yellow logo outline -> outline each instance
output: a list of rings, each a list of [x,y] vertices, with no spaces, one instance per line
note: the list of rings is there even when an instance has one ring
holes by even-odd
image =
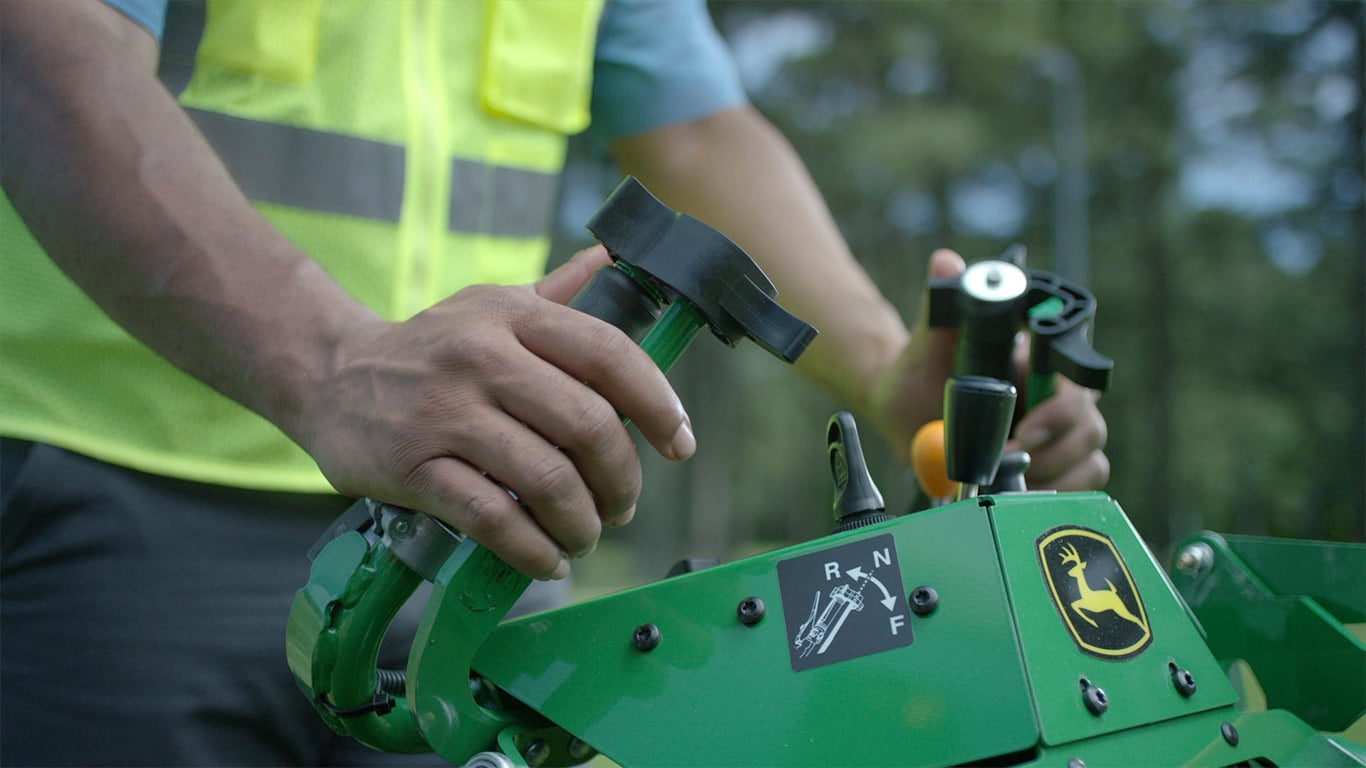
[[[1036,542],[1036,552],[1054,607],[1061,618],[1070,636],[1082,651],[1101,658],[1122,659],[1139,654],[1151,643],[1152,633],[1144,603],[1126,564],[1109,537],[1092,530],[1076,526],[1062,526],[1045,532]],[[1085,573],[1087,563],[1078,552],[1076,546],[1064,543],[1059,548],[1058,569],[1067,568],[1067,574],[1076,586],[1080,598],[1070,601],[1064,598],[1054,580],[1054,567],[1050,564],[1046,550],[1050,544],[1066,537],[1080,537],[1098,542],[1109,552],[1137,609],[1133,611],[1114,584],[1105,578],[1106,588],[1097,589],[1088,582]],[[1106,612],[1112,615],[1106,621],[1125,621],[1139,627],[1143,633],[1137,640],[1121,648],[1100,646],[1083,639],[1083,632],[1074,621],[1073,615],[1098,629],[1097,618]]]

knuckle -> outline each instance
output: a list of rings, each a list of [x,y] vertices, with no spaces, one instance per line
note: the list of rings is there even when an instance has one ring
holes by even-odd
[[[630,511],[638,502],[642,484],[641,470],[638,458],[632,453],[627,460],[621,464],[620,471],[615,473],[609,479],[613,485],[602,490],[597,496],[601,514],[604,519],[611,521],[618,520],[624,514]]]
[[[1109,480],[1111,467],[1108,458],[1103,452],[1097,451],[1092,456],[1093,472],[1092,476],[1093,480],[1091,487],[1097,489],[1102,488]]]
[[[571,427],[576,449],[593,453],[605,453],[613,449],[615,440],[621,430],[619,416],[602,398],[594,396],[586,399],[579,407],[571,422]]]
[[[507,524],[513,505],[512,499],[505,494],[494,492],[478,491],[464,493],[457,501],[458,516],[460,523],[459,527],[462,532],[478,541],[497,540]]]
[[[527,474],[527,486],[524,490],[523,496],[536,506],[547,505],[556,508],[568,507],[574,495],[578,474],[563,454],[541,460],[529,468]]]
[[[588,333],[584,341],[586,357],[601,376],[611,377],[619,375],[630,368],[633,359],[631,354],[638,349],[625,334],[616,328],[606,323],[597,323]]]

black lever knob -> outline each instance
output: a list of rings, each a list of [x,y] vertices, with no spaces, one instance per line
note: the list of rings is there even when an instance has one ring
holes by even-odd
[[[1009,432],[1017,395],[1016,388],[1006,381],[983,376],[956,376],[946,383],[944,407],[946,464],[949,478],[969,486],[989,486],[995,478]]]
[[[633,177],[627,177],[586,225],[618,264],[626,264],[636,278],[647,283],[665,300],[685,300],[700,314],[714,335],[732,347],[746,337],[787,362],[794,362],[816,336],[816,329],[785,310],[775,300],[777,289],[747,254],[723,234],[687,214],[676,212],[664,205]],[[632,318],[645,325],[649,302],[644,310],[632,308]]]
[[[844,531],[891,519],[884,511],[885,505],[881,494],[869,473],[853,415],[846,411],[841,411],[832,416],[827,426],[827,444],[835,492],[833,505],[837,531]]]

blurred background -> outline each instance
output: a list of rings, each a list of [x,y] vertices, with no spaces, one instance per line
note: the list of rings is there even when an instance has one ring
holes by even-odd
[[[1362,0],[1316,1],[845,0],[800,2],[711,0],[712,17],[734,51],[752,102],[784,132],[803,156],[850,244],[874,280],[910,322],[922,298],[928,256],[935,247],[954,247],[970,262],[999,255],[1012,242],[1028,246],[1028,263],[1089,285],[1099,301],[1093,345],[1116,361],[1111,390],[1100,401],[1110,432],[1111,480],[1107,486],[1164,564],[1175,541],[1192,530],[1361,541],[1366,533],[1366,240],[1363,235],[1363,10]],[[690,462],[669,465],[644,447],[645,489],[634,524],[608,533],[596,556],[575,566],[587,593],[659,577],[680,557],[718,557],[724,561],[830,532],[832,490],[824,444],[825,422],[840,405],[750,343],[733,350],[701,337],[670,376],[692,417],[700,448]],[[591,242],[582,226],[621,176],[580,144],[565,178],[557,256]],[[914,474],[870,429],[864,447],[890,511],[902,513],[911,502]]]

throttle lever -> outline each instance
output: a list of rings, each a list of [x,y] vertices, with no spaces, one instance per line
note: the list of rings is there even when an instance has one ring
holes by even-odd
[[[1053,394],[1052,374],[1060,373],[1081,386],[1102,391],[1108,387],[1113,361],[1095,351],[1086,336],[1096,309],[1096,300],[1084,287],[1049,272],[1024,268],[1024,247],[1016,245],[999,258],[971,264],[960,277],[932,280],[929,289],[929,320],[932,327],[956,327],[961,331],[952,372],[956,375],[986,376],[1011,382],[1019,380],[1013,364],[1014,336],[1027,327],[1033,334],[1027,393],[1030,408]]]

